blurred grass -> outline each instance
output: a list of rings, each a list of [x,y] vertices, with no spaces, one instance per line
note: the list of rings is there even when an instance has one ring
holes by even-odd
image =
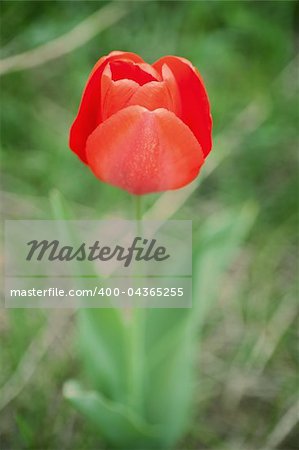
[[[4,74],[1,80],[1,141],[4,214],[6,218],[51,218],[49,192],[57,188],[71,205],[77,218],[96,218],[105,215],[130,214],[130,200],[126,192],[99,183],[67,148],[68,128],[75,115],[85,81],[92,66],[100,56],[116,49],[135,51],[150,63],[165,54],[177,54],[190,59],[203,74],[211,100],[214,122],[214,135],[220,138],[213,151],[230,151],[230,140],[225,140],[225,148],[221,148],[221,139],[232,122],[251,102],[262,97],[267,104],[267,116],[261,125],[243,136],[242,125],[234,131],[242,143],[234,150],[200,186],[176,217],[192,218],[197,228],[205,217],[222,212],[239,211],[249,199],[258,205],[260,213],[245,245],[219,288],[217,305],[210,311],[201,331],[201,350],[198,363],[198,383],[195,418],[180,449],[247,450],[273,448],[273,433],[283,416],[295,404],[298,388],[298,355],[296,329],[297,267],[296,241],[298,196],[297,157],[298,95],[297,70],[289,72],[287,68],[298,52],[298,33],[295,2],[229,2],[190,1],[172,2],[130,2],[131,12],[117,24],[107,29],[82,46],[60,58],[32,69]],[[52,312],[32,311],[2,311],[0,318],[1,350],[0,355],[0,387],[10,378],[31,343],[39,340],[48,329],[59,336],[45,351],[25,389],[1,411],[1,448],[12,450],[24,448],[41,450],[101,448],[99,440],[62,399],[61,388],[64,381],[80,371],[76,351],[72,344],[74,328],[71,320],[62,331]],[[46,43],[67,32],[107,2],[31,1],[1,1],[1,57],[5,58]],[[298,436],[294,426],[276,446],[282,450],[297,449]],[[150,206],[158,196],[152,195],[145,200]]]

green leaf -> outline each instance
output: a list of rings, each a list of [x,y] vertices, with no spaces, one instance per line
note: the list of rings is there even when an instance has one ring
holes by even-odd
[[[131,409],[125,405],[118,402],[112,402],[96,391],[84,391],[76,381],[70,380],[64,386],[63,392],[66,399],[92,423],[102,435],[105,439],[118,449],[137,450],[155,449],[159,448],[157,442],[158,428],[147,423]]]
[[[102,308],[104,309],[80,309],[77,313],[77,317],[79,330],[78,343],[86,369],[88,375],[93,387],[100,390],[108,397],[112,399],[119,399],[126,396],[127,373],[126,353],[127,337],[120,310]],[[54,218],[58,221],[59,226],[58,229],[60,233],[76,242],[76,236],[68,220],[72,218],[72,213],[66,205],[66,202],[58,190],[53,190],[50,195],[50,201]],[[73,274],[80,274],[80,268],[76,261],[73,266]],[[84,288],[84,277],[80,278],[80,288]]]
[[[163,340],[164,348],[160,355],[161,357],[155,360],[148,370],[148,387],[146,395],[146,403],[148,414],[148,420],[157,422],[161,427],[161,441],[165,449],[173,445],[182,435],[186,427],[191,411],[191,404],[194,381],[193,361],[194,351],[194,341],[192,342],[190,331],[187,324],[183,327],[177,327],[171,336],[172,340]],[[149,364],[153,362],[149,360]]]
[[[194,284],[193,305],[192,309],[164,310],[153,310],[148,312],[146,325],[147,381],[146,403],[150,421],[157,421],[163,428],[163,440],[166,445],[173,444],[183,432],[190,412],[192,390],[194,381],[193,364],[195,353],[199,348],[196,335],[207,309],[214,303],[221,284],[221,279],[227,269],[231,264],[239,248],[255,219],[257,210],[254,205],[248,204],[238,213],[218,214],[208,219],[199,231],[199,237],[195,256],[193,278]]]
[[[108,397],[112,399],[125,400],[127,395],[128,371],[126,355],[127,349],[127,337],[125,329],[118,310],[112,309],[81,309],[77,314],[79,334],[78,337],[78,343],[80,350],[88,375],[93,387],[101,391]]]
[[[258,210],[255,204],[250,202],[245,204],[241,211],[235,212],[218,213],[209,218],[203,225],[202,229],[197,236],[197,245],[195,242],[195,247],[196,257],[194,262],[193,279],[194,283],[193,296],[193,321],[195,327],[199,326],[203,321],[208,309],[214,305],[221,288],[221,280],[226,271],[231,265],[254,222],[256,218]]]

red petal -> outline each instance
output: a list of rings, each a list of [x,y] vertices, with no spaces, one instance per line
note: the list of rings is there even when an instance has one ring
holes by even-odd
[[[192,65],[188,60],[174,56],[166,56],[155,62],[153,66],[161,75],[163,66],[167,65],[173,73],[178,85],[181,102],[181,112],[180,117],[190,128],[198,140],[206,157],[210,151],[212,146],[211,132],[212,126],[212,121],[210,113],[210,106],[206,90],[202,79],[198,71]]]
[[[127,106],[131,98],[134,94],[140,87],[138,83],[132,80],[126,79],[115,81],[111,80],[111,73],[110,68],[108,64],[103,72],[101,83],[102,120],[104,121],[113,114]]]
[[[90,78],[91,77],[96,69],[108,58],[110,59],[108,60],[119,59],[131,61],[137,63],[144,63],[143,59],[138,55],[134,53],[130,52],[117,51],[113,51],[109,53],[109,55],[101,57],[94,66],[90,74]]]
[[[172,99],[167,88],[166,84],[163,82],[151,82],[139,87],[130,99],[127,105],[139,105],[144,107],[150,110],[154,110],[160,108],[164,108],[172,111]]]
[[[131,106],[116,113],[96,128],[87,141],[86,150],[89,165],[94,174],[103,181],[124,189],[134,194],[142,194],[180,188],[193,180],[197,175],[204,159],[200,146],[193,134],[187,126],[171,112],[164,109],[157,109],[151,112],[140,106]]]
[[[143,68],[139,65],[128,61],[118,60],[110,63],[112,78],[115,81],[123,79],[129,79],[137,82],[141,86],[151,81],[158,81],[152,74],[152,70],[145,70],[147,65],[143,63]]]
[[[170,109],[178,116],[180,117],[181,113],[181,104],[180,95],[177,82],[172,72],[169,67],[165,63],[162,67],[162,77],[165,84],[168,90],[170,98],[171,98],[172,106]]]
[[[145,72],[146,72],[152,75],[154,79],[158,80],[159,82],[162,79],[160,75],[150,64],[144,63],[134,63],[137,65]]]
[[[92,70],[84,90],[77,116],[71,127],[69,144],[71,149],[79,156],[82,161],[86,162],[86,156],[85,152],[86,140],[91,133],[101,121],[101,87],[100,89],[102,73],[107,63],[116,59],[124,59],[134,62],[143,63],[144,61],[137,54],[126,52],[112,52],[107,56],[101,57]]]
[[[102,117],[102,121],[106,120],[110,116],[120,110],[128,106],[135,105],[139,105],[151,110],[162,108],[170,110],[176,113],[175,104],[173,94],[174,89],[169,89],[169,80],[163,81],[151,81],[141,86],[135,81],[128,79],[122,79],[114,82],[111,78],[112,76],[110,68],[110,64],[108,64],[103,72],[101,83]],[[173,79],[175,84],[175,79]]]

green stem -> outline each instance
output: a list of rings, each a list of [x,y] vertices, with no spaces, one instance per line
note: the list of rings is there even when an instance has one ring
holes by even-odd
[[[135,208],[135,217],[136,221],[140,221],[142,218],[142,197],[138,195],[137,194],[134,198]]]
[[[131,330],[130,334],[131,338],[131,342],[130,349],[132,353],[131,358],[132,387],[131,396],[132,405],[142,414],[143,410],[144,382],[144,318],[144,309],[133,306],[132,310],[131,323]],[[142,200],[141,196],[134,196],[135,209],[136,229],[136,235],[142,237],[142,224],[141,220],[142,216]],[[134,289],[139,288],[139,280],[137,277],[134,281]]]

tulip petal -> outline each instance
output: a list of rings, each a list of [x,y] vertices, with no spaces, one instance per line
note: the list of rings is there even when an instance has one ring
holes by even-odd
[[[112,79],[111,66],[109,63],[103,71],[101,83],[102,121],[106,120],[110,116],[120,110],[128,106],[135,105],[143,106],[150,110],[161,108],[164,108],[176,112],[172,93],[169,88],[169,80],[163,81],[151,81],[145,84],[140,85],[135,81],[126,78],[115,81]],[[139,66],[146,66],[146,64],[142,64]]]
[[[102,121],[104,121],[113,114],[122,109],[128,106],[130,100],[134,94],[140,87],[138,83],[132,80],[126,79],[115,81],[112,80],[111,77],[110,65],[108,64],[103,72],[101,83],[101,98],[102,106],[101,110],[102,114]]]
[[[144,63],[143,59],[138,55],[134,53],[130,52],[116,51],[112,51],[107,55],[100,58],[94,66],[90,74],[90,75],[89,79],[97,69],[100,66],[108,59],[110,61],[115,59],[119,59],[131,61],[137,63]]]
[[[151,70],[145,70],[147,65],[144,62],[143,69],[140,65],[129,62],[131,61],[117,60],[110,63],[110,67],[113,81],[124,79],[129,79],[137,82],[141,86],[151,81],[157,81],[157,79],[152,75]]]
[[[183,121],[189,127],[196,137],[201,146],[205,156],[210,152],[212,145],[211,133],[212,125],[209,102],[206,90],[202,79],[198,71],[192,65],[188,60],[174,56],[167,56],[160,59],[152,65],[161,75],[163,66],[166,64],[173,73],[177,83],[180,94],[181,106],[181,110],[180,117]]]
[[[188,127],[173,113],[164,109],[158,109],[150,111],[141,106],[129,106],[113,115],[95,129],[87,140],[86,151],[89,166],[96,176],[103,181],[124,189],[134,194],[142,194],[180,188],[192,181],[197,175],[204,159],[199,143]]]
[[[71,127],[69,143],[71,148],[79,157],[83,162],[87,163],[85,150],[86,140],[91,133],[101,121],[101,79],[103,71],[108,63],[120,58],[133,62],[140,63],[144,63],[144,61],[136,54],[128,52],[113,52],[108,55],[101,58],[99,60],[95,65],[88,80],[84,91],[82,97],[77,116]]]
[[[163,81],[165,84],[168,90],[170,98],[171,98],[172,106],[170,109],[178,116],[180,117],[181,113],[181,104],[180,95],[177,82],[172,72],[168,66],[166,65],[168,64],[163,64],[162,69],[162,75]]]
[[[144,107],[150,110],[154,110],[160,108],[164,108],[172,111],[173,106],[172,99],[166,86],[165,82],[155,82],[150,82],[144,85],[139,87],[129,100],[128,105],[139,105]]]
[[[154,79],[160,81],[162,80],[161,76],[150,64],[144,63],[138,63],[140,62],[134,64],[138,65],[144,72],[146,72],[152,75]]]

